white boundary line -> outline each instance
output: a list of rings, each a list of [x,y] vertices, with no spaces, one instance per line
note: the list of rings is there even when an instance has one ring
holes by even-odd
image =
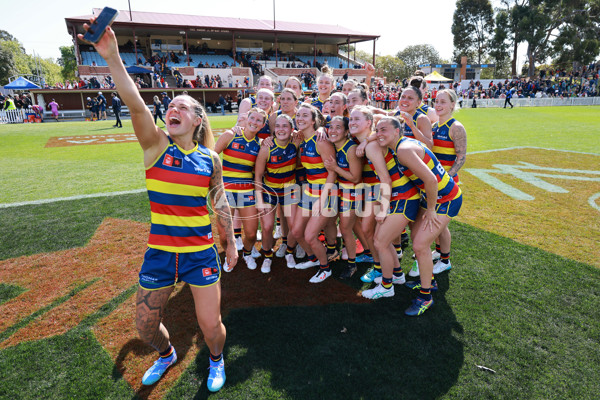
[[[52,203],[62,201],[67,201],[84,199],[89,198],[108,197],[129,194],[141,193],[146,191],[146,189],[138,189],[136,190],[124,191],[83,195],[56,198],[14,203],[8,203],[0,204],[0,209],[4,208],[19,207],[19,206],[36,205]]]
[[[600,154],[596,153],[586,152],[574,151],[562,149],[557,149],[540,147],[532,146],[515,146],[517,147],[502,148],[500,149],[486,150],[470,152],[467,152],[467,155],[487,153],[496,152],[509,150],[528,149],[537,149],[541,150],[554,151],[572,153],[589,155],[600,156]]]
[[[588,200],[589,205],[595,209],[599,211],[600,211],[600,205],[597,204],[596,201],[599,197],[600,199],[600,193],[595,193],[597,194],[592,195]]]
[[[137,190],[103,193],[65,197],[24,202],[8,203],[0,204],[0,209],[8,208],[31,205],[47,204],[62,201],[80,200],[81,199],[89,198],[108,197],[121,195],[145,192],[147,189],[135,189]],[[536,149],[552,151],[556,151],[573,153],[591,155],[600,156],[600,154],[594,153],[574,151],[530,146],[516,146],[518,147],[513,147],[498,149],[469,152],[466,154],[469,155],[487,153],[509,150],[524,149],[530,148],[531,149]]]

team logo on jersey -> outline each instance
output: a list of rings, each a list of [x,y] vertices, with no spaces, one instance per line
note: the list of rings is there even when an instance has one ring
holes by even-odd
[[[212,268],[203,268],[202,271],[203,277],[205,277],[209,276],[213,274],[213,272]]]
[[[282,161],[282,157],[280,156],[272,156],[271,158],[271,162],[277,162]]]
[[[172,163],[172,167],[177,168],[181,168],[184,166],[182,165],[183,159],[181,158],[173,157]]]
[[[170,166],[169,167],[173,165],[173,161],[174,157],[168,154],[166,154],[163,161],[163,165],[168,166]]]
[[[233,150],[234,149],[243,150],[245,149],[245,145],[244,144],[234,143],[232,145]]]

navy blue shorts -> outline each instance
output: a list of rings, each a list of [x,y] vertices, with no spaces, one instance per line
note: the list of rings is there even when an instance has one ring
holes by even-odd
[[[451,218],[457,216],[459,212],[462,205],[462,194],[457,198],[448,202],[440,203],[436,204],[436,213],[440,215],[446,215]],[[421,199],[421,208],[427,209],[427,203],[425,199]]]
[[[417,216],[419,209],[420,201],[419,199],[407,200],[409,199],[390,200],[390,214],[400,214],[404,216],[408,221],[414,222]]]
[[[233,192],[225,190],[225,193],[228,201],[231,208],[242,208],[246,207],[255,206],[256,202],[254,190],[252,190],[245,192]]]
[[[167,287],[174,286],[177,282],[182,281],[194,286],[202,287],[211,286],[219,281],[221,273],[221,265],[216,245],[202,251],[189,253],[177,253],[169,252],[152,248],[147,248],[144,257],[144,261],[139,276],[139,283],[141,287],[147,290],[155,290]]]

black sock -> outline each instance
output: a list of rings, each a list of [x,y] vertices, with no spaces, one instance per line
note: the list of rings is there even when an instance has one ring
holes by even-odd
[[[160,352],[159,354],[161,358],[167,358],[171,356],[173,354],[174,350],[173,346],[171,344],[168,349],[163,352]]]

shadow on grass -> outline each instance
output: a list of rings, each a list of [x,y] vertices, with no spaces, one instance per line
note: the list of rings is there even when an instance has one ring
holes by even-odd
[[[170,297],[163,322],[169,332],[171,343],[175,346],[179,360],[185,359],[190,349],[194,344],[195,337],[201,334],[197,322],[194,307],[193,297],[189,287],[186,283],[181,290]],[[124,361],[128,355],[132,353],[136,356],[144,356],[152,353],[156,354],[155,350],[138,338],[134,338],[127,342],[121,349],[116,358],[112,376],[115,381],[121,380],[124,372]],[[143,386],[137,393],[137,398],[144,399],[149,398],[157,385]],[[165,372],[165,378],[171,371],[170,369]]]
[[[225,351],[227,382],[224,388],[212,398],[243,399],[248,398],[330,399],[389,398],[415,399],[436,398],[445,394],[456,382],[464,359],[463,346],[459,339],[463,331],[445,297],[448,281],[447,274],[439,279],[440,290],[434,295],[435,306],[419,318],[406,317],[404,311],[416,294],[403,286],[396,286],[395,297],[361,304],[343,303],[332,304],[325,288],[329,285],[346,286],[351,294],[362,287],[357,273],[347,285],[331,279],[319,285],[308,286],[307,281],[314,271],[287,270],[283,272],[297,278],[298,286],[306,288],[307,295],[324,304],[309,306],[288,306],[232,309],[224,320],[228,334]],[[208,350],[203,348],[192,366],[185,372],[166,398],[207,398],[210,394],[206,388]],[[255,272],[248,274],[244,272],[238,279],[252,280],[251,284],[258,286],[268,278]],[[314,286],[320,287],[312,294]]]
[[[98,131],[111,130],[118,129],[112,126],[111,127],[104,128],[90,129],[87,130],[91,131]]]

